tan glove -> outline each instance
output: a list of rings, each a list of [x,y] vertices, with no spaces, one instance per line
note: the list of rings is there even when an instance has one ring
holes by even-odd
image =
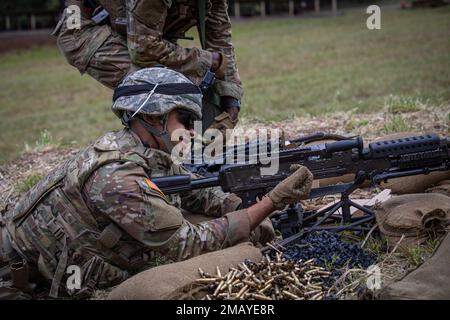
[[[272,201],[276,209],[280,210],[284,209],[287,205],[295,203],[302,199],[306,199],[310,192],[313,180],[313,176],[309,169],[303,166],[295,164],[290,167],[291,172],[294,172],[291,175],[279,183],[275,188],[270,191],[267,195]]]
[[[225,135],[226,131],[224,130],[229,129],[234,129],[238,121],[236,118],[236,120],[232,120],[230,114],[226,112],[222,112],[222,113],[215,117],[213,123],[208,127],[211,128],[217,129],[220,131]]]
[[[220,131],[223,137],[222,144],[225,145],[228,137],[227,137],[226,133],[227,129],[234,129],[238,121],[237,119],[233,121],[230,116],[227,112],[223,112],[214,118],[214,122],[207,128],[210,129],[216,129]],[[214,142],[208,139],[203,139],[203,144],[205,145],[209,145]],[[214,140],[217,141],[219,140]]]

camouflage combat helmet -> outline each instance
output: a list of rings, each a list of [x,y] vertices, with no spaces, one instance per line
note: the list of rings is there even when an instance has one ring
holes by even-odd
[[[140,121],[145,128],[154,135],[161,137],[169,152],[173,147],[167,132],[167,118],[169,113],[175,109],[182,109],[191,113],[197,119],[201,119],[202,94],[201,89],[180,73],[170,69],[162,67],[154,67],[141,69],[127,76],[117,87],[114,92],[112,110],[122,121],[125,126],[129,127],[130,120],[134,118]],[[161,116],[162,120],[163,130],[161,130],[152,126],[139,116],[144,114],[155,116]]]

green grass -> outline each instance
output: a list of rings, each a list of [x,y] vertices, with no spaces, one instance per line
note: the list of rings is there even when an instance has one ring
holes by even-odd
[[[434,252],[438,245],[439,245],[440,241],[434,239],[428,241],[423,245],[410,248],[402,252],[403,256],[407,259],[411,267],[412,268],[416,268],[428,259]]]
[[[42,179],[42,174],[36,173],[32,173],[24,179],[18,183],[17,188],[19,192],[23,193],[28,191]]]
[[[48,136],[52,136],[55,144],[64,145],[74,142],[81,145],[90,141],[103,132],[121,126],[114,116],[110,111],[111,91],[99,84],[88,76],[81,77],[78,71],[68,65],[56,48],[41,47],[18,54],[2,56],[0,64],[0,126],[2,130],[0,141],[0,161],[11,159],[23,150],[25,146],[38,144],[42,137],[41,133],[46,130]]]
[[[34,145],[25,144],[25,151],[39,151],[44,149],[48,147],[57,146],[57,145],[53,143],[53,138],[50,132],[46,129],[44,129],[40,134],[38,138],[35,142]]]
[[[423,108],[427,106],[427,101],[423,101],[419,98],[412,97],[408,96],[403,96],[389,95],[385,100],[385,104],[389,112],[395,114],[411,112],[419,111],[422,107]]]
[[[428,100],[434,104],[450,100],[450,7],[433,10],[382,10],[382,30],[367,30],[365,26],[365,15],[363,11],[356,11],[334,18],[274,21],[244,24],[239,35],[246,45],[238,47],[237,53],[240,71],[243,76],[246,92],[243,111],[247,116],[278,120],[294,115],[309,113],[314,115],[339,110],[378,111],[384,106],[385,100],[391,94],[410,97],[414,99]]]
[[[368,30],[365,23],[368,16],[363,9],[349,11],[335,17],[307,18],[294,18],[242,21],[234,22],[233,35],[240,73],[245,89],[242,112],[243,117],[264,120],[278,120],[306,114],[318,115],[339,110],[376,111],[384,109],[386,102],[393,104],[394,112],[406,112],[416,108],[416,102],[438,105],[450,102],[450,6],[436,9],[412,10],[382,9],[382,30]],[[94,81],[88,75],[81,77],[75,69],[67,64],[57,49],[43,47],[16,54],[0,56],[0,125],[2,132],[0,139],[0,162],[14,159],[24,148],[25,144],[33,145],[40,137],[40,133],[46,129],[58,145],[72,144],[83,145],[107,130],[121,127],[119,122],[109,110],[112,92]],[[351,128],[355,130],[365,123],[354,123]],[[395,102],[391,96],[400,97]],[[395,125],[390,130],[398,130]]]
[[[411,130],[411,128],[405,120],[401,115],[395,115],[389,119],[384,123],[383,130],[385,134],[388,134],[402,132],[406,132]]]
[[[365,119],[359,120],[357,120],[352,117],[347,121],[347,122],[345,126],[345,130],[350,133],[355,132],[356,132],[361,128],[366,126],[369,125],[369,121]]]

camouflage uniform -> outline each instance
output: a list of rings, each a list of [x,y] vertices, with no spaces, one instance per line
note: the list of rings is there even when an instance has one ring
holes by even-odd
[[[29,191],[0,221],[0,267],[5,260],[10,266],[11,278],[15,278],[12,266],[16,264],[13,259],[11,253],[30,266],[37,275],[32,282],[47,284],[50,296],[67,295],[80,298],[90,294],[97,288],[107,288],[122,282],[132,274],[156,264],[163,255],[166,262],[184,260],[204,253],[221,249],[250,239],[250,224],[246,210],[237,210],[242,201],[236,195],[222,192],[220,188],[201,189],[170,196],[164,195],[150,179],[156,177],[191,173],[173,162],[170,154],[147,146],[129,127],[128,113],[138,114],[133,121],[144,121],[139,117],[144,114],[161,117],[163,131],[148,124],[147,131],[161,137],[168,135],[166,124],[169,112],[176,109],[183,109],[200,119],[202,95],[199,88],[178,72],[165,68],[143,68],[128,76],[115,91],[112,109],[127,127],[121,131],[107,133],[50,173]],[[65,271],[72,265],[81,267],[81,290],[71,289],[66,286],[68,276]],[[194,224],[188,221],[183,215],[185,211],[214,219]],[[269,241],[273,236],[272,225],[254,233],[261,238],[252,240]],[[28,292],[33,290],[22,274],[20,284],[13,286]],[[0,294],[12,295],[0,280]]]
[[[130,69],[132,63],[138,67],[149,67],[158,64],[162,64],[183,73],[193,81],[198,83],[206,71],[210,70],[212,62],[212,51],[222,52],[227,58],[227,69],[223,80],[216,80],[213,91],[219,96],[228,96],[240,100],[243,93],[242,85],[237,69],[234,48],[231,41],[231,23],[227,12],[228,5],[226,0],[208,0],[205,24],[205,49],[180,47],[177,43],[177,37],[182,36],[192,27],[197,25],[198,19],[197,0],[100,0],[98,1],[110,14],[111,25],[95,25],[87,15],[82,15],[80,30],[68,29],[66,22],[68,13],[66,11],[53,33],[58,36],[58,46],[70,64],[74,66],[82,73],[86,72],[106,86],[113,88],[123,79]],[[120,34],[116,19],[126,17],[127,24],[126,37]],[[76,1],[67,1],[67,4],[80,4]]]
[[[249,222],[245,210],[235,211],[242,201],[234,195],[226,193],[217,188],[203,189],[179,195],[165,195],[151,182],[150,177],[178,174],[189,174],[183,167],[174,164],[167,153],[145,147],[137,136],[128,129],[117,132],[110,132],[101,137],[92,145],[79,152],[75,157],[56,169],[29,191],[7,217],[7,229],[15,249],[28,260],[51,285],[50,296],[73,295],[80,298],[98,288],[106,288],[120,283],[133,273],[154,265],[159,256],[163,256],[170,261],[179,261],[207,252],[224,248],[249,239]],[[82,290],[69,291],[66,287],[66,268],[70,265],[80,266],[82,271]],[[194,225],[184,219],[183,210],[217,218]]]

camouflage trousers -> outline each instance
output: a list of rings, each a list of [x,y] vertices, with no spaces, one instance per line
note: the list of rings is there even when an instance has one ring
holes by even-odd
[[[127,46],[127,42],[125,37],[117,33],[108,25],[97,25],[87,18],[82,16],[80,29],[71,29],[67,27],[67,17],[64,13],[53,33],[57,38],[57,44],[59,49],[64,56],[68,63],[78,69],[81,74],[87,73],[96,80],[107,87],[113,89],[117,86],[128,73],[135,71],[139,68],[132,64]],[[224,112],[220,106],[220,97],[210,89],[203,99],[202,120],[203,132],[215,121],[220,120],[218,116]]]
[[[97,25],[87,18],[82,16],[80,28],[69,28],[67,24],[67,16],[65,12],[52,34],[57,36],[57,44],[61,52],[65,57],[68,63],[78,69],[81,74],[87,73],[102,84],[112,89],[114,89],[127,74],[130,70],[131,62],[126,43],[126,39],[122,36],[116,33],[107,25]]]

